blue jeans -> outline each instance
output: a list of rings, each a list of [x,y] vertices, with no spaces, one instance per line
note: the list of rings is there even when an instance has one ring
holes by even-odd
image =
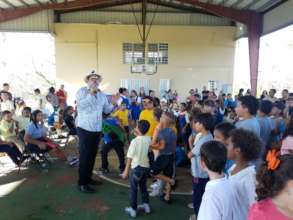
[[[141,194],[142,205],[144,203],[149,203],[149,197],[146,184],[149,171],[149,168],[148,168],[137,166],[137,167],[133,169],[130,175],[130,182],[131,188],[130,199],[130,203],[131,207],[135,210],[137,209],[137,202],[138,186],[139,186]]]
[[[199,210],[201,203],[203,194],[204,194],[206,183],[210,180],[207,178],[197,178],[193,177],[192,185],[193,191],[192,199],[193,201],[194,211],[197,216],[199,211]]]

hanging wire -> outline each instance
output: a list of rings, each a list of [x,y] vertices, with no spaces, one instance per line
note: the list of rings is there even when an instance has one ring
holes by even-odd
[[[133,4],[130,4],[132,11],[133,14],[135,19],[136,25],[138,29],[139,34],[142,41],[143,41],[143,36],[142,36],[138,21],[137,17],[136,17],[134,9]]]
[[[157,14],[158,9],[159,5],[158,3],[156,6],[155,12],[154,10],[153,16],[151,21],[150,26],[147,33],[146,38],[147,41],[150,32],[153,25],[154,20]]]

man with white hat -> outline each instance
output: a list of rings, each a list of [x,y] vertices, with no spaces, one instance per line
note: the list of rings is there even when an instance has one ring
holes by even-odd
[[[94,71],[85,77],[86,86],[79,89],[76,95],[77,111],[77,132],[79,139],[79,149],[80,153],[79,166],[79,173],[78,188],[81,192],[88,193],[93,193],[96,191],[89,185],[98,185],[98,182],[92,179],[92,173],[95,162],[98,146],[100,140],[102,125],[102,116],[103,112],[107,114],[113,110],[113,105],[117,101],[115,96],[111,101],[113,104],[110,104],[105,94],[101,92],[98,88],[102,78],[98,73],[97,75]]]

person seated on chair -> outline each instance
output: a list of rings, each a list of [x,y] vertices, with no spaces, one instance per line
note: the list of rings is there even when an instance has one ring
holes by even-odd
[[[38,154],[47,152],[54,148],[58,149],[59,145],[55,143],[51,139],[47,137],[46,130],[44,126],[43,118],[43,114],[41,110],[36,110],[32,113],[31,120],[31,121],[27,128],[25,133],[24,140],[27,145],[28,150],[32,153],[36,153]]]
[[[120,122],[118,118],[114,117],[111,117],[104,120],[102,126],[102,131],[104,136],[103,139],[104,143],[101,150],[101,154],[102,166],[100,170],[103,174],[109,173],[108,164],[108,154],[111,149],[114,148],[115,152],[116,152],[119,159],[119,163],[120,163],[119,167],[120,175],[124,170],[125,166],[125,162],[124,145],[126,141],[125,134],[123,127]]]
[[[22,115],[20,116],[15,117],[14,120],[17,122],[18,126],[18,137],[23,143],[24,141],[24,139],[25,131],[28,126],[30,122],[31,112],[31,108],[29,107],[24,107],[22,111]]]
[[[26,158],[20,151],[17,147],[13,142],[8,142],[2,141],[0,138],[0,152],[2,153],[6,153],[17,166],[20,166],[21,164]]]
[[[24,146],[23,142],[19,140],[17,136],[18,134],[18,127],[17,123],[12,117],[12,113],[9,111],[3,111],[2,114],[2,119],[0,122],[0,138],[4,141],[9,142],[13,142],[18,148],[21,152],[24,150]]]
[[[71,106],[69,106],[65,108],[63,118],[65,123],[69,130],[69,135],[77,135],[76,127],[75,122],[75,120],[73,116],[74,112],[74,108]]]

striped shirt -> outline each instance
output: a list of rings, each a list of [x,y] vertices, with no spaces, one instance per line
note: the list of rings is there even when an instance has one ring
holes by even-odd
[[[105,94],[99,91],[96,95],[92,95],[88,87],[83,87],[76,93],[77,111],[78,112],[76,126],[91,132],[100,132],[102,128],[102,114],[103,112],[107,114],[111,112],[113,109],[113,105],[109,103]]]

